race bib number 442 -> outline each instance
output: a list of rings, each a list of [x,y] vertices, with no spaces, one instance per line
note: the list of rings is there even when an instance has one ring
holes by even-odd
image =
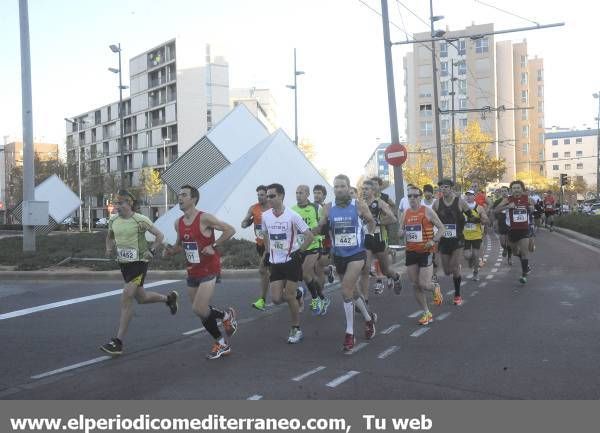
[[[117,255],[119,259],[124,260],[130,261],[134,261],[138,260],[138,253],[137,249],[131,248],[127,248],[117,247]]]
[[[335,247],[353,247],[358,246],[358,241],[356,233],[356,227],[344,227],[335,229],[334,237]]]

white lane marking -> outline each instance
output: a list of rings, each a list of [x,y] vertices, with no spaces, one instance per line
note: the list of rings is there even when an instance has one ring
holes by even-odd
[[[355,376],[359,374],[361,372],[355,371],[349,371],[349,372],[331,381],[326,384],[327,387],[334,388],[350,379]]]
[[[410,318],[415,318],[423,313],[423,310],[419,310],[415,312],[408,316]]]
[[[467,282],[466,281],[462,281],[461,283],[461,287],[465,285]]]
[[[447,292],[446,295],[451,295],[455,293],[455,291],[453,290],[451,290]]]
[[[480,292],[476,291],[473,291],[470,295],[471,297],[475,296]]]
[[[399,347],[397,346],[391,346],[391,347],[380,353],[377,357],[379,359],[384,359],[399,349]]]
[[[572,307],[573,305],[572,303],[565,301],[563,301],[559,303],[563,306],[567,306]]]
[[[258,395],[257,394],[253,395],[247,398],[247,400],[260,400],[264,397],[262,395]]]
[[[441,321],[445,319],[452,314],[449,312],[444,312],[435,318],[436,321]]]
[[[426,327],[422,327],[415,331],[409,336],[413,337],[418,337],[422,335],[427,332],[430,328],[425,326]]]
[[[485,259],[489,258],[489,254],[487,254],[482,257]]]
[[[192,330],[182,333],[182,335],[189,336],[189,335],[193,335],[198,333],[206,331],[205,330],[205,328],[198,328],[193,330]]]
[[[292,380],[298,382],[312,375],[325,369],[327,368],[324,366],[320,366],[318,367],[313,369],[296,377],[292,378]]]
[[[495,276],[491,274],[489,275],[487,275],[486,278],[487,279],[489,280],[493,278]]]
[[[358,344],[348,353],[353,354],[361,350],[367,346],[368,346],[368,343],[366,342],[362,342]]]
[[[381,330],[381,334],[389,334],[393,331],[401,326],[400,324],[395,324],[393,325],[382,331]]]
[[[30,377],[33,379],[39,379],[47,377],[53,375],[76,369],[82,367],[102,362],[111,359],[111,356],[102,356],[97,358],[75,364],[58,369],[32,376]]]
[[[112,291],[106,292],[93,295],[70,299],[29,308],[18,310],[0,315],[0,320],[4,320],[31,314],[38,312],[57,308],[65,306],[89,301],[122,294],[122,289]],[[163,280],[143,285],[145,288],[149,288],[178,282],[180,280]]]
[[[482,288],[486,286],[488,284],[487,282],[483,282],[481,283],[480,283],[478,287]]]
[[[490,271],[493,273],[497,273],[498,272],[498,268],[494,268]]]

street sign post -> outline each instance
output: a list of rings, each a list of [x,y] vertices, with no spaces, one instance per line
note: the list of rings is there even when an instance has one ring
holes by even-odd
[[[388,146],[385,151],[385,158],[388,163],[393,166],[400,166],[406,161],[407,157],[407,150],[405,146],[399,143],[395,143]]]

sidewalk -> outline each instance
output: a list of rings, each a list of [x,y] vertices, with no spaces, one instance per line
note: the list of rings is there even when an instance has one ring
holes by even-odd
[[[34,271],[0,271],[0,281],[11,280],[40,280],[45,279],[54,280],[71,279],[82,280],[105,279],[121,279],[121,272],[117,270],[105,271],[93,271],[81,269],[72,269],[58,269]],[[258,278],[258,269],[223,269],[220,275],[224,278],[240,279],[243,278]],[[148,271],[148,277],[156,276],[165,279],[186,279],[186,270],[153,270],[151,267]]]
[[[570,238],[594,247],[600,249],[600,239],[594,238],[590,236],[568,229],[556,226],[554,226],[554,231],[562,235],[566,236]]]

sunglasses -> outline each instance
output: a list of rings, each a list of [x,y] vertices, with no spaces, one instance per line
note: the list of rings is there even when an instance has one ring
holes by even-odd
[[[407,197],[410,198],[418,198],[421,196],[418,194],[408,194]]]
[[[269,199],[273,199],[277,197],[277,195],[275,194],[268,194],[266,197]]]

